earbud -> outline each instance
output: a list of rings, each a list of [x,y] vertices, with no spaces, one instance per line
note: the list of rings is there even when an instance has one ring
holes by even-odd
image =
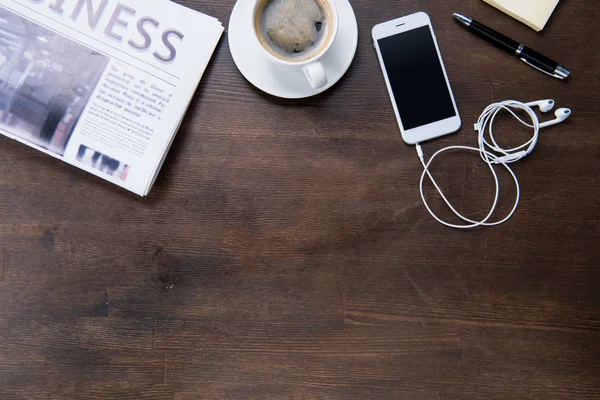
[[[561,123],[562,122],[569,118],[571,114],[572,113],[570,109],[566,108],[560,108],[555,111],[555,113],[556,119],[542,123],[538,127],[543,128],[550,126]]]
[[[539,107],[540,111],[544,113],[551,111],[555,104],[554,100],[550,99],[546,99],[544,100],[535,101],[527,103],[526,104],[527,106],[532,107]]]

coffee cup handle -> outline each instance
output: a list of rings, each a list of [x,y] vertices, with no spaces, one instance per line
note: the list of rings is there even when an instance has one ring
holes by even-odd
[[[310,85],[315,89],[319,89],[326,85],[328,81],[323,65],[318,61],[317,61],[304,66],[303,69],[305,75]]]

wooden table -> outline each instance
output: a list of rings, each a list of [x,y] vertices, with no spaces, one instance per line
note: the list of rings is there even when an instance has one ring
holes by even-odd
[[[235,68],[225,34],[204,77],[153,191],[144,199],[8,139],[0,138],[0,399],[173,399],[178,400],[215,399],[411,399],[598,399],[600,395],[600,207],[599,203],[600,101],[599,5],[583,0],[562,1],[545,30],[539,34],[479,1],[430,1],[353,0],[361,34],[356,59],[347,74],[334,88],[314,98],[294,102],[270,97],[251,86]],[[516,216],[503,226],[465,232],[446,228],[433,221],[420,201],[418,185],[421,167],[413,149],[402,142],[369,37],[375,23],[421,10],[431,15],[464,124],[460,133],[423,145],[427,156],[449,144],[476,145],[476,136],[470,127],[488,103],[507,99],[530,100],[552,98],[575,113],[568,122],[543,131],[535,153],[515,166],[524,193]],[[434,168],[449,195],[468,214],[479,217],[492,201],[493,183],[478,155],[455,153],[441,159]],[[455,11],[474,17],[558,59],[574,72],[567,83],[551,79],[503,54],[457,25],[451,18]],[[235,1],[188,0],[179,2],[227,22]],[[497,123],[507,142],[521,140],[530,133],[506,117]],[[505,175],[501,210],[508,210],[514,190]],[[426,190],[435,210],[447,214],[429,185]]]

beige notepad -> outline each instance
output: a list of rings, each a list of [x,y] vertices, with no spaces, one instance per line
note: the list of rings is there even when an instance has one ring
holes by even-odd
[[[560,0],[483,0],[487,3],[495,7],[539,32],[543,29],[559,1]]]

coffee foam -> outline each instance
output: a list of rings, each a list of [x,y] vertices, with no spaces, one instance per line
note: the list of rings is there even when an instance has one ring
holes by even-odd
[[[271,53],[280,58],[295,61],[309,59],[322,45],[329,37],[328,17],[327,11],[322,8],[320,0],[272,0],[263,2],[263,6],[258,10],[256,24],[261,33],[263,44]]]

